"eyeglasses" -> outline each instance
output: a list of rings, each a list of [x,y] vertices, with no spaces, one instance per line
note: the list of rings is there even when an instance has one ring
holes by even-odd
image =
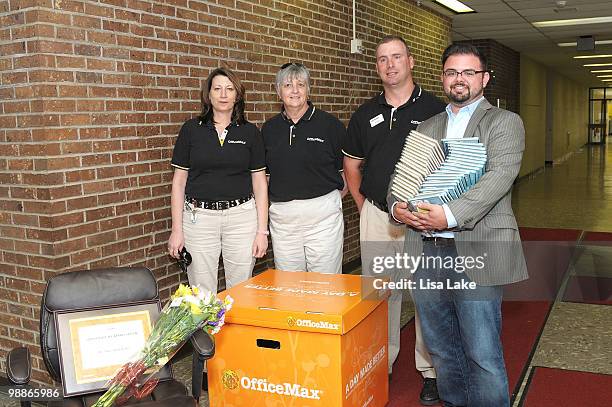
[[[185,247],[183,247],[179,254],[178,264],[181,269],[184,273],[187,273],[187,268],[192,262],[192,258],[191,254],[187,251]]]
[[[472,78],[477,74],[488,72],[487,70],[479,70],[467,69],[462,71],[458,71],[453,69],[448,69],[444,71],[443,70],[443,75],[447,78],[455,78],[459,76],[461,76],[465,78]]]
[[[304,66],[303,64],[299,63],[292,62],[288,62],[288,63],[283,64],[280,69],[283,70],[291,66],[295,66],[299,68],[303,68]]]

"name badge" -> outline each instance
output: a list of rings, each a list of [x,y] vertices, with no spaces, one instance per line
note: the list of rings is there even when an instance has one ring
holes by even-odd
[[[383,122],[384,122],[384,118],[382,114],[380,114],[374,117],[375,118],[370,119],[370,126],[373,127]]]

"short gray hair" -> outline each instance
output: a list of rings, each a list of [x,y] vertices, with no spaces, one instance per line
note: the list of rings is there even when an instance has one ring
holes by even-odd
[[[278,94],[280,95],[280,90],[282,85],[287,81],[291,81],[294,79],[303,80],[306,84],[308,94],[310,91],[310,75],[309,71],[303,64],[295,63],[284,64],[278,72],[276,76],[276,89]]]

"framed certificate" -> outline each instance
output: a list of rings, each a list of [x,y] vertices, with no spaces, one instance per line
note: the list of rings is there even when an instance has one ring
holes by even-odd
[[[69,396],[105,390],[105,385],[123,364],[134,359],[143,347],[160,312],[159,301],[153,301],[135,304],[114,306],[83,310],[69,310],[57,312],[55,318],[61,374],[65,397]]]

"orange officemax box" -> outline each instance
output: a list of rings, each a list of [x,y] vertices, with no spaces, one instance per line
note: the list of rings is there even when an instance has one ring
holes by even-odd
[[[234,306],[226,317],[226,324],[216,336],[216,354],[208,363],[209,399],[211,406],[242,407],[306,406],[319,407],[367,406],[372,407],[385,406],[388,400],[387,309],[386,302],[365,278],[360,276],[269,270],[243,283],[223,292],[221,296],[229,294],[234,298]]]

